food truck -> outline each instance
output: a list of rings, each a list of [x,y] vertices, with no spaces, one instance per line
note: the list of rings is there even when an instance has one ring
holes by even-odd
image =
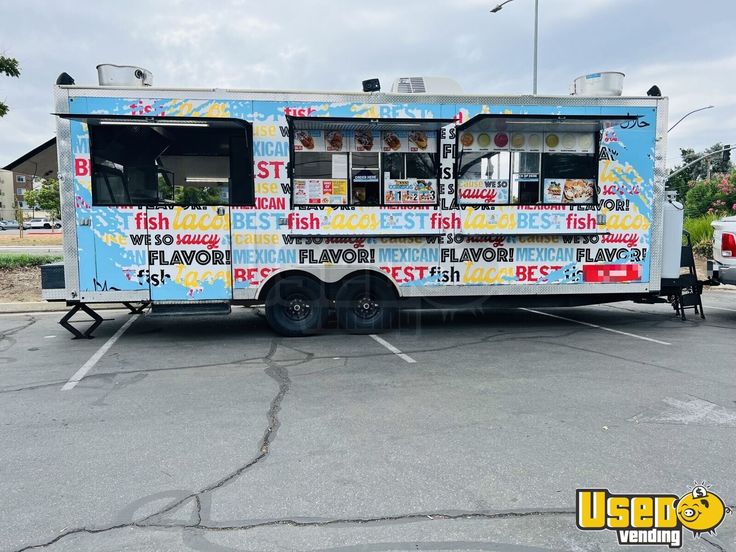
[[[550,96],[465,94],[446,79],[398,79],[390,91],[340,92],[158,88],[150,86],[151,74],[143,69],[99,65],[100,85],[83,87],[64,74],[55,87],[64,252],[64,265],[45,269],[43,297],[67,302],[74,313],[81,309],[94,316],[95,303],[124,303],[135,311],[148,306],[151,314],[168,315],[229,313],[232,305],[265,305],[266,319],[277,333],[291,336],[312,334],[325,327],[331,309],[345,331],[373,332],[392,326],[400,306],[499,305],[578,305],[620,300],[655,301],[663,291],[663,278],[679,275],[681,211],[664,219],[669,203],[664,191],[667,98],[655,96],[626,97],[591,85],[585,95]]]

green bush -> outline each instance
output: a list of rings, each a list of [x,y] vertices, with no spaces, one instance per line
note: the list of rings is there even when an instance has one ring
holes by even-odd
[[[685,197],[685,216],[693,218],[708,214],[717,214],[724,215],[736,212],[736,171],[723,175],[718,175],[710,181],[699,181],[692,183]]]
[[[721,217],[717,214],[708,214],[694,218],[685,218],[684,223],[684,228],[690,235],[693,246],[693,251],[698,255],[705,257],[712,257],[712,252],[714,228],[710,224]]]
[[[36,255],[22,254],[0,253],[0,269],[24,268],[31,267],[36,267],[44,264],[56,262],[61,260],[61,257],[56,255]]]
[[[713,238],[709,239],[704,239],[698,242],[693,242],[693,253],[696,255],[707,258],[712,258],[713,254]]]
[[[705,240],[713,240],[714,227],[710,224],[720,218],[717,214],[708,214],[693,218],[685,218],[684,223],[684,229],[690,234],[693,244],[699,243]]]
[[[686,194],[685,207],[685,216],[691,218],[696,218],[707,214],[712,205],[719,197],[719,191],[715,181],[706,182],[702,181],[694,184]]]

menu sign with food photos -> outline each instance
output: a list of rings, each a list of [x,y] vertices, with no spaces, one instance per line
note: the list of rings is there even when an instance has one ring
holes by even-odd
[[[362,130],[355,131],[335,130],[297,130],[294,135],[294,151],[299,152],[388,152],[407,153],[438,152],[436,133],[423,131],[390,131]]]
[[[343,131],[337,130],[329,130],[324,132],[325,151],[330,152],[339,152],[347,149],[347,141]]]
[[[314,130],[300,130],[295,132],[294,147],[294,151],[299,152],[305,151],[320,152],[324,152],[325,150],[323,135],[322,131]]]
[[[593,153],[595,150],[595,142],[593,133],[560,133],[554,132],[552,133],[544,133],[544,152],[551,153]]]
[[[381,151],[386,152],[409,152],[409,133],[405,131],[384,131],[381,135],[382,138]]]
[[[436,136],[435,133],[418,130],[416,131],[410,131],[408,134],[408,151],[413,153],[432,152],[437,152]]]
[[[320,179],[299,179],[294,181],[294,203],[298,205],[303,205],[307,204],[314,205],[342,205],[347,204],[347,180],[339,179],[324,180]]]
[[[471,152],[484,151],[508,151],[511,143],[511,135],[507,132],[503,131],[497,132],[483,132],[461,131],[459,139],[462,150]]]
[[[350,146],[350,151],[361,152],[375,152],[380,151],[381,145],[381,137],[379,132],[371,130],[357,130],[352,134],[352,138]]]
[[[339,152],[348,150],[348,137],[344,131],[334,130],[300,130],[295,132],[294,147],[294,152]]]
[[[384,183],[384,202],[391,205],[398,204],[435,204],[437,200],[436,181],[427,179],[407,178],[409,179],[386,179]]]
[[[545,203],[587,204],[593,203],[595,187],[595,180],[591,179],[569,179],[551,178],[544,180],[543,191]]]

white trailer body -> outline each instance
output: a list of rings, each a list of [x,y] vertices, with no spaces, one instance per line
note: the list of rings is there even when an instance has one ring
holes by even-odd
[[[62,86],[55,87],[64,239],[64,287],[44,290],[45,298],[73,303],[138,302],[185,307],[208,304],[280,302],[300,334],[305,310],[328,309],[334,300],[362,302],[368,319],[391,297],[404,298],[480,300],[503,297],[566,304],[655,296],[661,289],[663,256],[680,253],[663,249],[663,226],[667,99],[659,97],[499,96],[215,90]],[[322,291],[317,303],[294,292],[301,287],[313,294],[312,283]],[[356,325],[357,302],[345,323]],[[376,295],[365,291],[373,285],[386,288]],[[367,325],[374,329],[387,320],[380,317]]]

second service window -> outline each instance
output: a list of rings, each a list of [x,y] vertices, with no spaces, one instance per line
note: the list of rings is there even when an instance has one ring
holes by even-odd
[[[431,120],[370,120],[322,118],[295,118],[291,120],[292,132],[292,163],[293,205],[407,206],[414,205],[438,205],[439,172],[438,130],[449,121]]]
[[[538,118],[484,115],[480,116],[457,128],[457,197],[459,205],[502,205],[506,204],[535,205],[595,204],[596,199],[598,170],[597,147],[602,121],[589,118]]]

